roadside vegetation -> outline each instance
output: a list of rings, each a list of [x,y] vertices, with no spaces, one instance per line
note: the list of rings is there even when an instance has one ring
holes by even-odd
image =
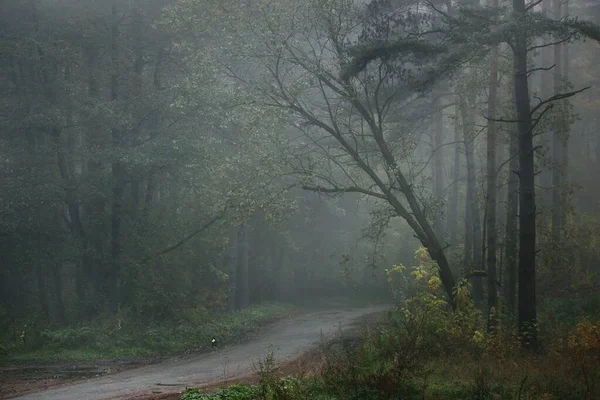
[[[554,315],[563,322],[557,327],[555,319],[545,319],[540,330],[544,345],[538,353],[520,353],[520,339],[508,315],[498,315],[500,323],[496,332],[486,333],[483,317],[469,295],[469,284],[463,281],[456,293],[458,310],[452,311],[448,306],[436,272],[437,266],[421,248],[415,255],[415,265],[409,269],[401,264],[388,271],[390,286],[408,294],[374,326],[365,326],[359,338],[349,338],[341,336],[323,341],[318,352],[293,376],[282,377],[273,354],[268,354],[254,366],[258,377],[256,384],[236,384],[216,392],[188,389],[180,400],[296,400],[321,399],[326,400],[443,399],[451,400],[522,399],[568,400],[595,399],[600,397],[600,317],[595,313],[564,314],[560,308],[571,308],[567,300],[542,307],[542,313]]]
[[[62,328],[46,328],[33,325],[26,326],[12,334],[3,331],[1,362],[65,360],[86,360],[140,356],[149,356],[186,351],[199,351],[210,348],[213,336],[222,345],[233,339],[238,339],[275,319],[284,317],[298,309],[294,305],[279,303],[263,303],[237,311],[215,313],[203,308],[195,308],[184,310],[165,321],[150,323],[144,320],[129,318],[124,314],[114,317],[104,316],[91,322]]]

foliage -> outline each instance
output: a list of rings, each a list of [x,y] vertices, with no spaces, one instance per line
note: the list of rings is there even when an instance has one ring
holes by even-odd
[[[204,390],[200,389],[188,389],[182,394],[181,400],[251,400],[259,398],[260,389],[256,386],[236,384],[229,387],[214,394],[206,394]]]
[[[294,307],[283,304],[263,304],[249,307],[243,310],[231,312],[215,312],[199,308],[185,310],[169,321],[152,324],[145,320],[128,319],[125,315],[115,318],[108,315],[91,323],[58,329],[44,329],[39,332],[32,331],[30,326],[24,326],[17,341],[7,337],[3,338],[7,352],[4,356],[5,360],[60,359],[87,359],[159,354],[169,352],[208,348],[212,337],[218,338],[220,343],[225,343],[230,339],[238,337],[256,329],[265,323],[293,312]],[[36,339],[29,340],[30,335]]]

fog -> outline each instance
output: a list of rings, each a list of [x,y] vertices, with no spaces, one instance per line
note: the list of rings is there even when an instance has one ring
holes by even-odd
[[[454,310],[460,307],[460,288],[465,288],[489,332],[500,324],[497,314],[501,308],[520,333],[530,324],[542,326],[520,345],[536,349],[556,315],[551,305],[576,297],[581,310],[597,313],[600,222],[600,75],[599,70],[600,4],[584,0],[509,2],[378,0],[151,0],[13,0],[0,3],[0,352],[2,357],[64,347],[87,348],[101,339],[58,339],[55,333],[83,326],[146,333],[158,326],[186,326],[194,321],[225,321],[231,313],[275,303],[313,308],[382,304],[397,305],[422,292],[417,283],[422,265],[433,266],[436,296]],[[98,351],[113,354],[111,338]],[[119,349],[136,347],[119,341]]]

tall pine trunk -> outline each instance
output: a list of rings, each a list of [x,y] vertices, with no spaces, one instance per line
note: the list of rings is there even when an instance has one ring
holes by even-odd
[[[237,283],[238,259],[238,228],[234,228],[231,236],[231,240],[226,257],[228,266],[229,276],[229,285],[228,304],[228,308],[230,311],[236,309]]]
[[[447,221],[447,231],[449,232],[450,242],[452,246],[457,246],[458,228],[457,224],[458,216],[458,202],[460,175],[460,161],[461,147],[459,143],[461,136],[460,125],[458,121],[459,109],[460,108],[456,107],[456,115],[457,117],[454,126],[454,136],[453,141],[455,142],[455,146],[452,175],[452,190],[451,190],[448,204]]]
[[[543,214],[544,225],[547,225],[549,218],[551,221],[552,203],[552,187],[553,173],[552,162],[547,160],[552,160],[552,136],[550,133],[550,138],[545,138],[546,135],[539,135],[541,141],[544,148],[549,154],[544,155],[545,160],[540,175],[541,196],[540,196],[540,207]],[[549,79],[551,72],[539,71],[539,85],[540,95],[543,99],[551,97],[552,92],[552,87]],[[541,67],[547,68],[551,66],[551,47],[544,47],[540,49],[541,57]],[[546,18],[550,12],[549,2],[547,0],[542,2],[542,13]],[[542,45],[547,45],[547,40],[541,38],[540,40]]]
[[[496,181],[496,169],[497,165],[496,160],[496,110],[498,70],[498,46],[496,45],[491,49],[490,64],[488,105],[487,146],[487,184],[486,207],[486,232],[487,254],[487,286],[488,302],[487,306],[488,314],[488,331],[492,332],[496,324],[497,306],[497,283],[496,260]],[[498,7],[498,0],[491,0],[491,6],[495,11]]]
[[[52,274],[54,291],[54,295],[56,303],[56,309],[57,313],[56,320],[60,325],[64,325],[66,321],[66,312],[63,297],[62,267],[61,260],[53,260]]]
[[[513,45],[514,59],[514,86],[519,138],[519,264],[518,275],[519,331],[522,343],[525,348],[536,349],[538,344],[537,337],[536,280],[536,216],[534,166],[533,129],[529,93],[527,69],[527,38],[522,32],[516,32]],[[524,0],[513,0],[513,10],[516,16],[523,24],[527,13]]]
[[[476,175],[474,155],[474,113],[472,109],[472,101],[467,104],[466,100],[461,95],[461,111],[463,123],[463,136],[467,166],[467,191],[465,207],[465,261],[467,270],[467,274],[471,274],[471,280],[474,300],[480,307],[483,303],[483,284],[482,277],[478,273],[473,274],[473,270],[482,270],[482,252],[481,229],[479,210],[476,199]]]
[[[565,121],[565,130],[566,136],[564,140],[561,155],[562,177],[560,217],[560,225],[563,230],[566,228],[569,202],[569,191],[566,186],[568,181],[569,163],[568,164],[569,142],[570,136],[569,127]],[[563,45],[563,79],[564,83],[563,87],[565,92],[567,88],[566,84],[569,78],[569,45],[565,42]],[[569,0],[564,0],[564,15],[569,16]]]
[[[248,229],[245,224],[239,227],[237,232],[238,236],[237,276],[236,277],[237,282],[236,299],[236,305],[238,309],[243,309],[249,305],[249,286],[248,255]]]
[[[36,276],[36,280],[38,292],[38,299],[42,316],[44,320],[48,321],[50,316],[49,304],[48,299],[44,274],[42,263],[39,259],[34,261],[34,265]]]
[[[116,312],[120,304],[120,296],[121,276],[120,266],[121,242],[122,238],[121,233],[123,198],[124,187],[122,165],[119,160],[112,161],[112,196],[111,219],[111,269],[108,275],[108,292],[110,304],[112,311]],[[113,0],[111,11],[112,22],[111,33],[111,66],[112,70],[111,77],[111,99],[115,104],[119,97],[119,61],[118,50],[119,28],[119,19],[117,16],[117,2]],[[121,141],[121,135],[118,128],[114,126],[111,132],[112,143],[116,158]]]
[[[552,130],[552,205],[551,209],[552,225],[552,237],[556,242],[560,241],[561,233],[561,180],[562,143],[561,136],[562,132],[559,131],[559,126],[555,126]],[[554,94],[560,93],[562,89],[562,44],[557,44],[553,46],[554,50]],[[553,7],[553,11],[555,19],[560,19],[561,15],[561,4],[562,0],[554,0]]]
[[[518,176],[519,164],[518,150],[519,142],[519,138],[517,132],[511,132],[510,140],[509,155],[510,159],[509,164],[509,172],[507,190],[506,217],[505,236],[505,268],[503,286],[503,294],[508,314],[515,314],[517,282],[517,264],[518,260],[517,256],[518,238],[518,214],[519,196],[518,192],[519,184]]]
[[[441,110],[441,103],[440,96],[436,94],[433,107],[436,112],[434,117],[433,148],[434,153],[433,158],[433,195],[436,202],[441,202],[443,197],[443,178],[442,155],[443,120],[443,113]],[[435,233],[438,238],[442,238],[444,234],[441,210],[439,210],[435,213],[434,226]]]

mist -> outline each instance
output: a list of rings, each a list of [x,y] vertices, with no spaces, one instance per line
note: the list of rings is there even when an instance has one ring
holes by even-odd
[[[395,332],[395,344],[361,335],[349,360],[359,360],[365,345],[384,359],[394,352],[428,362],[457,351],[520,355],[550,356],[552,343],[574,343],[571,335],[600,330],[600,247],[600,125],[599,121],[600,3],[581,0],[504,1],[326,0],[148,0],[13,0],[0,3],[0,364],[10,368],[24,360],[55,372],[55,361],[98,360],[93,374],[104,375],[122,358],[139,360],[188,352],[218,352],[275,321],[293,320],[304,341],[292,343],[307,352],[321,327],[344,321],[377,332]],[[318,370],[328,389],[359,385],[386,399],[406,387],[405,370],[419,380],[421,364],[406,359],[400,372],[368,371],[378,378],[351,384],[321,365]],[[600,372],[581,357],[573,365],[584,365],[584,378],[564,372],[569,382],[583,381],[586,399],[600,390],[588,382]],[[21,368],[4,380],[8,397],[27,393]],[[286,360],[293,358],[283,325],[255,342],[279,341]],[[266,351],[257,345],[243,350],[246,358]],[[67,398],[67,391],[43,394],[38,398]],[[292,318],[304,312],[312,322],[306,326]],[[330,398],[360,398],[343,391]],[[543,395],[532,382],[531,399]],[[600,351],[597,341],[581,354]],[[185,388],[200,379],[189,375]],[[202,364],[220,368],[218,359]],[[359,319],[377,313],[379,320]],[[414,350],[427,341],[429,350]]]

